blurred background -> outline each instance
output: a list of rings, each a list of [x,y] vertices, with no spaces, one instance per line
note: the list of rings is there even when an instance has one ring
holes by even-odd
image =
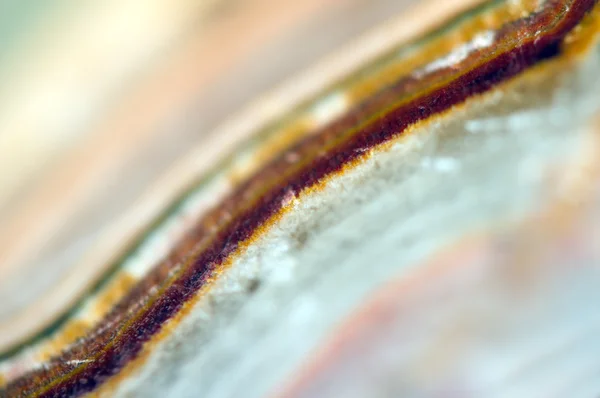
[[[216,135],[214,130],[261,96],[315,64],[420,1],[416,0],[111,0],[0,0],[0,356],[42,330],[73,304],[119,253],[114,247],[128,247],[127,227],[143,224],[162,208],[159,200],[147,209],[148,219],[128,218],[144,196],[150,198],[166,186],[155,183],[191,152]],[[569,163],[552,165],[564,173],[550,184],[568,193],[568,206],[555,206],[553,195],[536,209],[507,230],[491,224],[482,236],[457,235],[458,245],[429,258],[421,267],[434,271],[412,281],[416,287],[407,290],[403,280],[393,280],[337,330],[321,355],[330,361],[310,363],[287,396],[315,396],[320,387],[332,385],[338,396],[350,396],[351,389],[371,392],[396,383],[429,387],[434,379],[453,387],[442,395],[433,390],[428,396],[463,396],[470,378],[481,380],[500,397],[532,397],[531,391],[541,392],[540,397],[563,397],[559,391],[570,391],[572,380],[592,393],[568,396],[597,397],[599,346],[595,337],[600,327],[596,302],[600,251],[600,194],[595,189],[600,173],[597,134],[590,134],[589,144],[567,150]],[[476,1],[447,2],[447,8]],[[532,271],[523,272],[519,265],[532,263]],[[98,244],[108,235],[114,246]],[[506,384],[522,396],[498,388]],[[414,358],[402,351],[416,346]],[[572,186],[553,182],[572,179]],[[579,381],[593,374],[588,384]]]
[[[406,8],[411,0],[308,0],[300,2],[269,0],[43,0],[2,0],[0,8],[0,204],[0,351],[56,315],[78,288],[62,285],[59,301],[46,299],[49,291],[56,290],[114,220],[122,216],[162,173],[210,134],[213,129],[265,91],[272,89],[341,46]],[[80,276],[79,288],[89,282]]]

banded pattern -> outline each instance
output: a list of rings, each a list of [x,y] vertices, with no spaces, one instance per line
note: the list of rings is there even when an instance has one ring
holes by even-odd
[[[260,132],[224,165],[218,165],[213,173],[195,184],[158,224],[157,230],[147,236],[84,303],[38,342],[29,342],[4,357],[0,367],[8,381],[4,391],[10,396],[70,396],[91,392],[124,376],[136,366],[141,366],[149,346],[169,334],[176,325],[229,269],[234,258],[244,252],[304,198],[368,159],[399,138],[409,135],[421,124],[454,111],[461,105],[538,66],[551,67],[552,59],[572,61],[596,44],[600,11],[594,0],[551,0],[538,5],[536,1],[487,3],[458,16],[424,38],[400,47],[353,74]],[[180,219],[193,219],[193,226],[190,230]]]

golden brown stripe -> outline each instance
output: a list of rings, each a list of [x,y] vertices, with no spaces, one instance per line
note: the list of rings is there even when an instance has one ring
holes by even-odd
[[[117,373],[140,352],[142,346],[204,286],[219,274],[232,254],[240,250],[271,221],[279,216],[291,199],[363,157],[365,152],[400,135],[411,125],[441,113],[474,96],[485,92],[535,65],[559,54],[563,40],[597,2],[592,0],[548,1],[537,12],[490,32],[489,45],[473,49],[455,62],[441,63],[439,67],[416,71],[373,95],[333,122],[287,150],[244,182],[216,208],[208,214],[188,236],[175,247],[171,256],[159,265],[120,302],[90,334],[41,369],[33,371],[8,385],[7,392],[11,395],[57,396],[81,394],[92,390]]]

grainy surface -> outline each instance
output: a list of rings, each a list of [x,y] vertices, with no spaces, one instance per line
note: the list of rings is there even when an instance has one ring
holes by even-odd
[[[233,165],[212,172],[205,194],[213,198],[189,224],[189,230],[167,245],[167,256],[147,265],[122,266],[122,273],[134,278],[107,296],[99,321],[74,332],[77,341],[62,341],[67,350],[31,370],[12,365],[7,393],[56,396],[77,395],[97,389],[101,393],[124,393],[148,389],[147,395],[169,390],[182,392],[193,385],[189,370],[211,373],[195,356],[184,359],[161,355],[169,344],[197,344],[180,333],[187,321],[209,316],[205,327],[224,328],[216,313],[231,315],[227,331],[243,331],[243,312],[263,308],[251,298],[276,286],[279,277],[258,278],[251,271],[239,281],[233,276],[256,261],[260,269],[298,261],[308,269],[334,261],[355,272],[324,311],[305,310],[303,328],[309,332],[290,347],[291,333],[275,333],[288,322],[270,316],[249,326],[265,327],[265,334],[274,336],[264,353],[274,353],[278,343],[290,354],[278,370],[267,365],[272,359],[246,366],[258,355],[240,338],[226,340],[250,356],[239,363],[222,349],[217,336],[204,347],[226,377],[241,381],[226,388],[217,378],[197,383],[210,396],[262,395],[283,383],[284,373],[298,368],[301,347],[312,350],[361,297],[378,284],[359,279],[358,266],[366,267],[367,273],[386,263],[391,267],[416,260],[388,240],[400,232],[435,252],[451,240],[459,240],[477,224],[494,246],[508,244],[503,263],[539,271],[534,264],[547,262],[553,246],[582,215],[569,201],[594,201],[593,194],[580,192],[580,178],[595,178],[595,151],[585,152],[586,144],[596,149],[597,139],[591,117],[598,109],[597,80],[590,71],[597,67],[596,40],[599,11],[593,0],[549,1],[538,7],[530,2],[489,5],[472,10],[405,50],[408,61],[419,47],[430,59],[407,72],[385,66],[399,62],[388,56],[378,60],[373,68],[383,77],[357,84],[352,77],[270,127],[272,136],[245,145],[231,159]],[[369,391],[382,395],[428,396],[455,391],[478,392],[480,379],[441,371],[434,386],[407,371],[398,384],[386,375],[386,361],[374,359],[364,380],[351,377],[340,365],[334,366],[326,381],[310,375],[290,387],[289,394],[337,395],[348,380],[357,397]],[[386,191],[408,199],[429,192],[413,205],[427,234],[402,233],[408,212],[400,211],[386,221],[385,205],[400,205]],[[371,227],[390,225],[380,230],[381,240],[372,234],[356,241],[353,252],[336,230],[336,224],[351,221],[359,234]],[[428,299],[454,288],[453,279],[478,275],[468,267],[471,249],[463,250],[465,267],[440,280],[440,292],[432,292]],[[582,271],[596,263],[595,253],[589,254],[591,232],[586,233],[581,251]],[[444,199],[438,205],[450,223],[436,229],[435,206],[428,205],[427,197]],[[557,167],[564,169],[556,176],[560,188],[544,193],[549,171]],[[366,190],[354,213],[347,204],[349,190]],[[446,188],[453,196],[467,194],[471,185],[475,191],[462,200],[444,196],[444,173],[456,176]],[[170,380],[153,377],[162,368],[188,370]],[[435,156],[425,156],[427,137],[436,137]],[[448,52],[440,42],[454,33],[459,38]],[[523,237],[536,237],[525,249],[512,247]],[[341,348],[324,362],[334,363],[347,343],[330,343]],[[496,261],[475,261],[475,268],[494,268]],[[388,377],[383,390],[375,392],[373,381]],[[317,232],[330,246],[313,248]],[[16,363],[32,361],[27,346]],[[425,370],[438,367],[421,352]],[[539,297],[562,297],[549,288],[541,292]],[[473,291],[472,298],[485,293],[493,300],[494,290]],[[428,42],[437,43],[438,52],[426,53]],[[308,291],[319,291],[318,286],[328,280],[324,275]],[[531,379],[527,390],[544,395]],[[429,270],[438,267],[425,261],[417,269]],[[532,281],[516,272],[518,283]],[[510,223],[510,227],[493,229],[498,222]],[[305,222],[317,222],[313,227],[298,228]],[[86,315],[86,305],[72,316]],[[504,315],[499,311],[496,323],[503,324]],[[276,295],[272,302],[276,309],[281,305]],[[507,320],[508,331],[519,326]],[[536,205],[548,212],[537,216]],[[248,306],[237,299],[249,296]],[[585,276],[583,271],[575,274],[576,281]],[[527,181],[527,173],[535,174],[528,186]],[[461,312],[450,305],[450,315]],[[429,339],[444,338],[434,332]],[[439,173],[433,179],[427,169]],[[382,351],[375,344],[370,352]],[[379,264],[370,266],[370,256]],[[294,284],[284,277],[294,293]],[[433,312],[446,308],[437,304]],[[448,141],[436,140],[447,134]],[[317,215],[329,208],[330,214]]]

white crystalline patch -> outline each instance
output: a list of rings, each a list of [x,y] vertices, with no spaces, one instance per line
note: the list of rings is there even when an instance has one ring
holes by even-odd
[[[441,173],[451,173],[456,171],[459,169],[460,165],[459,161],[455,158],[449,157],[440,157],[432,158],[428,157],[423,159],[421,163],[422,166],[427,169],[431,169]]]
[[[418,72],[420,76],[443,69],[451,67],[465,60],[473,51],[482,49],[488,47],[493,44],[495,37],[495,31],[487,31],[477,35],[470,41],[460,46],[448,54],[448,55],[430,63]]]
[[[94,361],[90,359],[84,359],[80,360],[76,359],[74,360],[70,360],[66,362],[66,364],[76,366],[87,363],[90,363]]]
[[[319,125],[327,123],[346,110],[348,106],[348,100],[346,95],[342,92],[335,92],[324,98],[315,105],[311,111],[312,119]]]
[[[281,202],[282,207],[285,207],[292,204],[296,197],[296,195],[294,191],[290,189],[291,190],[287,190]]]

